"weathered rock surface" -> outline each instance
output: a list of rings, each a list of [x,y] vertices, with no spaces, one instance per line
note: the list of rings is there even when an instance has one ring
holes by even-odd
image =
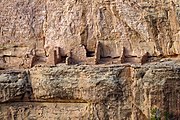
[[[11,82],[6,83],[6,87],[3,86],[3,82],[0,83],[1,90],[7,92],[1,92],[0,96],[4,96],[1,100],[0,113],[0,119],[84,119],[82,120],[93,119],[134,120],[138,119],[143,120],[150,119],[152,116],[152,110],[157,109],[160,113],[161,118],[165,120],[165,113],[169,114],[172,119],[179,119],[180,113],[180,92],[179,94],[180,86],[180,66],[171,61],[172,62],[165,62],[157,64],[158,65],[153,64],[141,66],[125,66],[115,65],[103,66],[99,65],[95,66],[60,65],[57,67],[33,67],[28,73],[22,72],[26,79],[19,78],[17,81],[22,81],[20,85],[13,86]],[[6,75],[6,82],[11,78],[21,73],[16,73],[14,76],[13,72],[8,74],[6,73],[1,74],[1,81],[5,80]],[[21,96],[18,100],[15,96]],[[8,101],[11,103],[3,103]]]
[[[107,99],[109,95],[115,95],[116,99],[119,98],[120,100],[122,93],[121,79],[120,76],[119,76],[124,68],[122,67],[111,67],[113,68],[105,67],[97,67],[77,66],[59,66],[61,67],[50,68],[46,67],[41,69],[37,68],[32,69],[30,77],[32,81],[31,82],[33,86],[32,87],[35,99],[43,99],[58,98],[62,100],[73,100],[91,102],[95,102],[102,101]]]
[[[90,118],[89,109],[89,105],[85,103],[50,103],[28,102],[24,103],[20,102],[15,102],[17,103],[13,103],[7,104],[8,103],[1,104],[0,110],[4,112],[0,112],[0,119],[3,120],[14,120],[12,119],[19,120],[59,120],[65,120],[69,119],[74,120],[86,120]]]
[[[1,73],[0,71],[0,90],[1,88],[0,93],[0,103],[2,102],[11,101],[11,100],[13,101],[17,99],[17,100],[21,100],[25,94],[30,92],[31,91],[27,88],[29,87],[28,76],[26,72],[14,71],[8,71],[10,72],[5,72]]]
[[[180,55],[180,0],[78,0],[0,0],[0,119],[5,120],[39,119],[40,120],[58,119],[65,120],[69,119],[76,120],[82,119],[83,120],[91,119],[96,120],[146,120],[160,116],[163,119],[180,120],[180,67],[179,63]]]
[[[144,55],[148,54],[148,59],[145,61],[152,61],[160,57],[178,57],[180,53],[180,34],[179,30],[180,18],[180,2],[177,0],[148,0],[144,1],[140,0],[94,0],[96,1],[88,0],[81,1],[73,0],[64,0],[60,1],[50,0],[35,0],[31,1],[23,0],[1,0],[0,5],[1,9],[0,26],[1,24],[0,35],[0,39],[1,43],[0,48],[0,58],[1,68],[15,67],[16,68],[28,68],[38,64],[46,63],[49,53],[53,47],[58,47],[61,49],[60,55],[66,58],[70,51],[72,54],[72,63],[90,64],[95,63],[97,57],[95,53],[97,47],[96,43],[101,43],[101,49],[98,49],[101,57],[98,62],[105,60],[106,64],[109,61],[116,61],[113,63],[120,63],[123,56],[124,62],[135,63],[141,63]],[[34,57],[35,61],[31,59]]]
[[[152,117],[152,113],[150,116],[149,112],[151,112],[151,114],[154,109],[157,109],[162,112],[160,112],[161,119],[168,119],[166,118],[173,119],[180,119],[180,95],[180,70],[179,66],[175,66],[174,63],[170,66],[166,66],[168,65],[166,64],[162,66],[155,66],[148,68],[134,68],[134,74],[133,78],[134,81],[131,87],[133,92],[132,91],[133,103],[133,116],[137,116],[133,119],[136,119],[141,118],[142,114],[148,118]]]

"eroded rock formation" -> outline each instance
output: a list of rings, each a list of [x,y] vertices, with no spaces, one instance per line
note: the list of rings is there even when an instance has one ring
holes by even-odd
[[[132,120],[147,120],[151,118],[151,114],[153,109],[157,108],[160,112],[162,119],[165,119],[164,113],[168,113],[172,119],[179,119],[180,113],[180,95],[179,91],[180,79],[180,65],[173,66],[174,63],[162,63],[159,65],[151,64],[153,65],[135,66],[117,66],[112,65],[102,66],[71,66],[63,65],[56,67],[37,67],[33,68],[28,72],[15,72],[11,71],[7,72],[1,72],[0,77],[0,86],[1,90],[0,97],[0,118],[3,119],[51,119],[55,120],[58,119],[81,119],[85,120],[90,119],[97,120],[95,119]]]
[[[4,120],[39,119],[65,120],[68,119],[78,120],[80,119],[85,120],[89,119],[98,120],[110,119],[115,120],[147,120],[159,116],[163,119],[180,119],[180,68],[179,64],[180,56],[180,0],[78,0],[0,0],[0,100],[0,119]]]
[[[35,53],[36,57],[36,62],[33,61],[33,65],[42,64],[47,63],[47,58],[51,53],[52,48],[60,47],[60,56],[65,59],[70,51],[72,54],[73,63],[84,64],[109,63],[119,63],[123,62],[134,63],[142,63],[155,60],[162,57],[178,57],[180,52],[179,33],[180,9],[178,0],[149,0],[145,1],[139,0],[94,0],[96,1],[87,0],[83,1],[79,0],[65,0],[61,1],[49,0],[36,0],[32,1],[20,0],[13,1],[1,0],[0,6],[1,8],[1,32],[0,37],[1,43],[0,54],[1,68],[14,67],[27,68],[32,66],[28,61],[32,61],[30,56]],[[99,49],[100,57],[99,61],[97,62],[95,51],[100,46],[95,43],[101,43],[101,48]],[[146,62],[144,57],[148,54]],[[64,60],[60,62],[66,62]]]

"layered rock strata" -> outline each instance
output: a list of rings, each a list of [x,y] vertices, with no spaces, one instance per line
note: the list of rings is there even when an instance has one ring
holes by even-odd
[[[166,118],[165,113],[168,113],[170,119],[179,119],[180,113],[180,92],[179,94],[180,86],[180,66],[176,65],[172,62],[165,62],[160,65],[151,64],[153,65],[135,66],[129,66],[131,65],[123,66],[116,65],[106,66],[74,66],[61,65],[57,67],[36,67],[24,72],[15,72],[11,71],[7,72],[2,72],[0,75],[0,85],[1,91],[0,96],[0,118],[3,119],[40,119],[52,119],[56,120],[61,119],[85,120],[90,119],[97,120],[95,119],[132,120],[148,120],[153,116],[152,111],[157,109],[160,113],[161,120]]]
[[[78,119],[86,120],[91,119],[96,120],[147,120],[156,118],[178,120],[180,119],[180,68],[179,64],[180,54],[180,0],[78,0],[0,0],[0,100],[0,119],[5,120],[20,120],[24,119],[43,120],[65,120],[70,119],[74,120]]]

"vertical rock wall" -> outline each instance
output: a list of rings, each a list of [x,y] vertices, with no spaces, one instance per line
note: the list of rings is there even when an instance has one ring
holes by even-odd
[[[0,56],[1,68],[10,67],[15,67],[26,68],[41,63],[45,63],[52,47],[61,47],[61,56],[67,56],[69,52],[72,52],[73,56],[75,56],[74,60],[77,62],[87,61],[88,54],[93,54],[89,56],[94,56],[97,41],[101,43],[101,59],[105,58],[109,58],[113,59],[118,58],[122,58],[122,51],[126,62],[134,63],[139,62],[139,58],[148,53],[149,60],[155,60],[156,57],[176,57],[180,54],[179,31],[180,11],[179,4],[180,4],[178,0],[171,1],[167,0],[163,1],[155,0],[142,1],[138,0],[115,0],[111,1],[105,0],[94,0],[96,1],[87,0],[83,1],[79,0],[64,0],[60,1],[50,0],[36,0],[32,1],[22,0],[9,1],[5,0],[1,0],[0,7],[1,5],[1,27],[0,42],[1,40]],[[36,60],[30,65],[32,56],[36,56]],[[79,53],[76,53],[78,49]]]
[[[180,0],[78,0],[0,0],[0,119],[5,120],[37,119],[41,120],[52,119],[67,119],[80,120],[94,119],[102,120],[106,119],[119,120],[146,120],[159,117],[162,119],[180,119],[180,92],[180,69],[179,65],[180,43],[180,33],[179,29],[180,19]],[[92,64],[88,66],[84,65],[68,65],[71,64]],[[142,64],[146,62],[150,63],[143,65],[137,65],[138,62]],[[67,65],[57,63],[66,63]],[[118,63],[127,63],[120,65]],[[93,65],[97,63],[101,65]]]
[[[48,68],[50,67],[36,67],[26,72],[15,72],[11,71],[7,72],[1,72],[0,77],[0,86],[1,90],[0,95],[0,117],[2,120],[21,119],[51,119],[55,120],[62,119],[84,120],[91,119],[95,120],[98,119],[102,120],[106,119],[121,120],[147,120],[152,118],[158,113],[161,119],[180,119],[180,108],[179,104],[180,100],[179,91],[180,80],[179,71],[180,67],[178,66],[160,64],[162,65],[141,66],[143,67],[133,66],[126,66],[128,67],[120,66],[96,66],[92,67],[88,66],[70,66],[62,65],[58,67]]]

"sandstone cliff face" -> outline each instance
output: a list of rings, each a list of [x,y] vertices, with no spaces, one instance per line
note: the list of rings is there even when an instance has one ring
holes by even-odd
[[[20,120],[24,119],[43,120],[70,120],[86,120],[90,119],[95,120],[147,120],[159,116],[164,119],[180,120],[180,68],[179,64],[180,48],[180,1],[178,0],[80,0],[0,0],[0,100],[0,119],[5,120]]]
[[[70,66],[62,65],[58,67],[48,68],[50,67],[36,67],[27,72],[2,72],[0,76],[1,78],[0,86],[2,91],[0,94],[0,119],[50,119],[80,119],[84,120],[91,119],[95,120],[98,119],[105,120],[103,119],[122,120],[148,120],[153,116],[152,112],[155,108],[159,111],[162,119],[168,118],[173,119],[179,119],[180,113],[180,95],[179,91],[180,79],[180,66],[169,65],[162,63],[164,64],[159,65],[141,66],[143,67],[135,66],[101,66]],[[165,117],[165,113],[169,113],[169,117]],[[15,77],[14,81],[11,80]]]
[[[148,0],[144,1],[136,0],[114,0],[110,1],[106,0],[94,0],[96,1],[87,0],[83,1],[79,0],[64,0],[60,1],[52,0],[36,0],[32,1],[22,0],[1,0],[0,6],[1,8],[1,31],[0,38],[1,42],[0,55],[1,68],[14,67],[29,68],[37,64],[48,62],[47,57],[55,54],[50,51],[56,47],[60,48],[59,55],[65,58],[71,53],[72,58],[75,63],[95,64],[93,57],[96,57],[95,53],[97,45],[96,46],[97,41],[101,44],[100,46],[99,53],[101,57],[98,63],[107,62],[105,63],[112,62],[117,63],[121,62],[122,57],[124,62],[137,63],[141,63],[144,55],[148,56],[147,61],[153,61],[160,57],[177,57],[180,53],[179,33],[180,9],[180,2],[177,0]]]

